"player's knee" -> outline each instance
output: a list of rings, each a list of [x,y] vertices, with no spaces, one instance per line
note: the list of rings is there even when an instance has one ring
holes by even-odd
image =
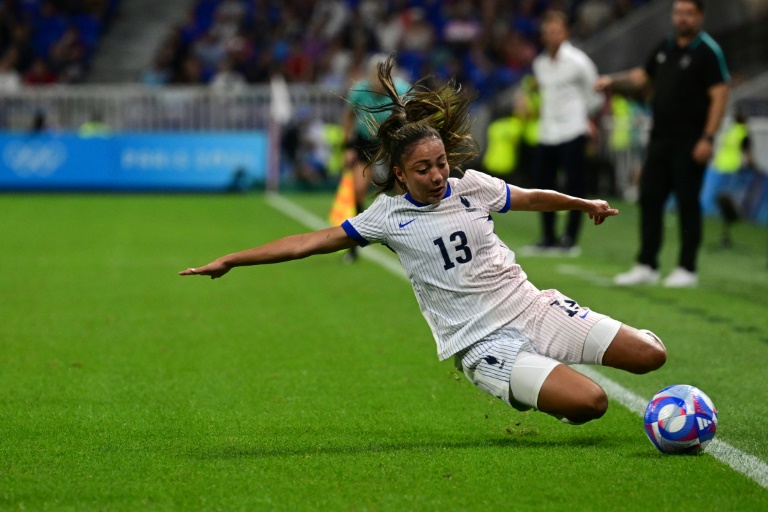
[[[585,404],[584,411],[584,415],[588,416],[590,420],[601,418],[606,413],[608,406],[608,399],[606,394],[599,386],[598,389],[591,393]]]
[[[649,331],[645,330],[641,331],[641,333],[651,339],[650,342],[643,345],[642,355],[639,362],[638,373],[647,373],[659,369],[666,363],[667,353],[665,346],[657,336]]]
[[[562,421],[572,424],[581,424],[601,418],[606,412],[608,407],[608,398],[604,391],[596,385],[596,389],[591,391],[583,396],[579,404],[565,415],[565,417],[560,417]]]

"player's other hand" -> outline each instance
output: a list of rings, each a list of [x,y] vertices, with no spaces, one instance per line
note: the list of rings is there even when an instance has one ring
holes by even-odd
[[[202,267],[193,268],[189,268],[179,272],[181,276],[193,275],[210,276],[212,280],[221,277],[229,271],[231,267],[217,260]]]
[[[610,76],[605,75],[598,77],[594,84],[594,89],[598,92],[602,92],[610,88],[613,84],[613,80]]]
[[[594,221],[594,225],[602,224],[607,217],[619,215],[619,209],[611,208],[607,201],[601,200],[592,200],[588,202],[588,206],[586,210],[590,219]]]

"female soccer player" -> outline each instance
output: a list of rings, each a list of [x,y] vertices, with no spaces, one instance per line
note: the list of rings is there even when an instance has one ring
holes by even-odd
[[[596,225],[619,213],[603,200],[586,200],[547,190],[525,190],[470,169],[460,178],[449,178],[450,165],[463,164],[476,154],[476,145],[469,134],[468,108],[470,100],[450,83],[435,92],[414,86],[401,98],[392,83],[391,60],[379,67],[379,79],[390,98],[392,114],[378,127],[379,148],[376,160],[386,163],[388,175],[375,183],[381,192],[369,209],[335,227],[282,238],[259,247],[224,256],[204,266],[185,270],[179,274],[221,277],[234,267],[276,263],[380,242],[395,251],[408,274],[422,312],[433,333],[441,361],[453,356],[457,366],[475,385],[520,410],[535,408],[571,423],[583,423],[603,416],[608,404],[605,392],[593,381],[566,365],[577,363],[604,365],[640,374],[660,368],[666,360],[666,351],[660,339],[649,331],[638,330],[584,307],[556,290],[538,290],[515,261],[514,255],[494,233],[490,212],[579,210],[586,212]],[[406,194],[388,195],[398,184]]]

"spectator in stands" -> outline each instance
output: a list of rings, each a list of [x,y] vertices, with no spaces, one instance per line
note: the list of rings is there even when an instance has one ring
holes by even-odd
[[[211,80],[210,87],[214,92],[222,94],[232,94],[240,92],[247,84],[247,82],[241,73],[234,68],[233,63],[230,59],[224,59],[219,66],[218,70]]]
[[[33,62],[30,68],[23,76],[24,83],[28,85],[45,85],[55,83],[57,78],[54,72],[50,68],[47,62],[42,57],[38,57]]]
[[[16,69],[17,56],[17,52],[15,48],[11,47],[4,53],[0,59],[0,93],[10,93],[18,91],[21,87],[21,76]]]
[[[712,155],[714,138],[719,127],[727,104],[729,74],[722,51],[716,42],[703,31],[704,5],[702,0],[675,0],[672,9],[673,35],[659,43],[650,54],[644,67],[638,67],[622,73],[601,77],[596,84],[598,91],[611,87],[618,90],[637,89],[652,85],[654,90],[652,106],[654,121],[640,184],[641,245],[636,264],[630,271],[615,276],[614,283],[620,285],[656,284],[660,278],[658,258],[663,236],[663,219],[666,202],[673,191],[677,200],[680,227],[681,247],[677,268],[663,281],[666,287],[692,287],[698,284],[696,262],[702,235],[702,217],[699,199],[705,167]]]
[[[170,82],[171,78],[171,63],[172,61],[170,52],[164,47],[154,58],[150,66],[143,71],[141,80],[144,84],[153,86],[160,85],[164,85]]]
[[[177,74],[174,78],[173,82],[179,84],[195,84],[203,82],[203,68],[198,60],[193,55],[189,55],[184,60]]]
[[[588,38],[612,20],[614,15],[614,9],[610,2],[603,0],[585,0],[579,6],[577,10],[576,21],[577,34],[584,39]]]
[[[208,30],[203,37],[198,40],[193,46],[192,50],[192,54],[201,67],[202,78],[212,76],[225,56],[225,48],[224,43],[218,33],[213,30]]]
[[[77,27],[71,26],[64,33],[61,38],[52,45],[49,51],[51,66],[57,76],[58,81],[65,83],[73,83],[81,81],[85,73],[85,66],[86,46]]]
[[[478,101],[483,102],[517,81],[529,71],[536,51],[541,6],[568,8],[571,13],[578,12],[579,6],[587,2],[582,11],[586,15],[608,1],[570,0],[491,2],[480,0],[459,0],[452,2],[433,0],[399,0],[388,2],[373,0],[288,0],[264,2],[260,0],[199,0],[180,31],[181,40],[176,46],[181,55],[173,60],[177,76],[187,55],[201,50],[208,32],[214,31],[224,49],[216,48],[197,55],[204,68],[200,81],[208,81],[222,59],[235,57],[235,67],[251,82],[267,82],[273,70],[278,66],[289,81],[310,81],[326,84],[340,91],[356,77],[346,76],[346,72],[355,72],[358,63],[374,53],[397,52],[400,70],[412,76],[434,75],[440,82],[454,77],[465,87],[478,93]],[[600,21],[624,15],[627,8],[645,0],[617,0],[615,9],[608,17],[600,15]]]

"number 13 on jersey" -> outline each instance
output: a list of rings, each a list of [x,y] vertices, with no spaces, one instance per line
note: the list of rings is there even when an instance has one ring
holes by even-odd
[[[472,258],[472,253],[467,243],[467,239],[466,234],[462,231],[453,232],[449,237],[449,242],[453,244],[452,248],[454,249],[456,254],[455,258],[455,262],[461,264],[468,263]],[[444,263],[444,270],[453,269],[456,265],[452,259],[445,242],[441,236],[433,241],[433,242],[440,250]]]

